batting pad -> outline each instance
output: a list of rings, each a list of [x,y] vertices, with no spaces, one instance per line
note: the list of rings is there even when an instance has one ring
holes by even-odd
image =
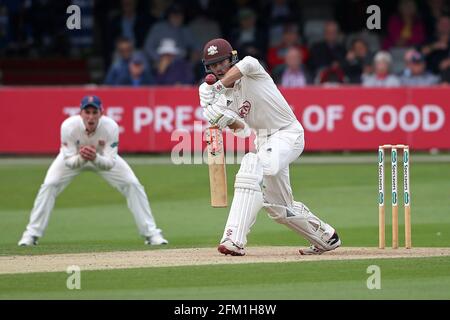
[[[279,223],[285,225],[308,240],[309,242],[322,249],[327,250],[331,249],[327,242],[333,235],[335,231],[330,225],[324,222],[313,214],[303,203],[294,201],[292,207],[285,206],[266,203],[263,204],[270,217]]]
[[[240,170],[236,176],[235,185],[235,191],[230,211],[227,222],[221,242],[229,238],[236,246],[243,248],[247,242],[247,235],[255,222],[257,214],[263,205],[263,196],[261,190],[261,186],[263,175],[263,169],[256,154],[252,153],[247,153],[242,160]]]

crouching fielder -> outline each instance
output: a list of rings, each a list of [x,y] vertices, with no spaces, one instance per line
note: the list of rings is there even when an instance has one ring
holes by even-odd
[[[300,156],[304,147],[304,130],[284,98],[269,75],[255,58],[248,56],[239,62],[237,53],[225,39],[213,39],[205,45],[203,53],[203,62],[208,73],[214,73],[219,80],[213,85],[202,84],[199,89],[200,101],[204,111],[204,115],[211,124],[224,128],[228,126],[238,136],[245,137],[250,135],[252,128],[256,133],[256,143],[257,153],[249,153],[244,156],[235,180],[235,191],[226,226],[218,249],[221,253],[239,256],[244,255],[247,235],[255,222],[258,211],[263,207],[275,221],[285,225],[308,240],[311,244],[310,248],[299,250],[302,255],[321,254],[339,247],[341,242],[335,229],[313,214],[306,205],[293,199],[289,176],[289,164]]]
[[[126,197],[129,208],[132,212],[140,234],[145,238],[145,244],[158,245],[169,243],[163,237],[160,229],[157,229],[144,188],[140,183],[130,167],[117,153],[118,147],[119,130],[117,123],[109,117],[102,115],[102,105],[100,99],[95,96],[87,96],[82,99],[80,115],[71,116],[61,124],[61,147],[60,152],[49,168],[44,181],[40,188],[31,213],[30,220],[22,237],[18,244],[22,246],[36,245],[39,238],[42,237],[48,224],[49,218],[57,197],[71,181],[77,175],[84,170],[94,170]]]

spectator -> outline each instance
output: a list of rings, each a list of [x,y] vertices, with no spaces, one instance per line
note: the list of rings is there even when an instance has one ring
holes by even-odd
[[[174,40],[172,39],[164,39],[157,51],[159,58],[156,68],[156,83],[159,85],[190,84],[194,84],[194,77],[192,68],[187,61],[179,56],[179,51]]]
[[[346,50],[339,40],[339,27],[335,21],[329,21],[325,24],[324,31],[324,40],[315,44],[311,49],[311,58],[309,58],[311,69],[315,75],[318,70],[322,68],[331,66],[336,67],[342,64],[345,58],[345,54]]]
[[[440,63],[450,56],[450,16],[442,16],[438,19],[436,29],[436,33],[430,42],[424,46],[422,48],[421,52],[425,55],[428,67],[433,73],[438,74],[440,71]]]
[[[242,56],[250,55],[258,59],[265,58],[266,42],[266,38],[261,28],[257,28],[256,23],[256,15],[254,11],[248,8],[243,8],[238,12],[239,20],[239,28],[234,30],[231,37],[231,41],[236,49],[240,54]]]
[[[407,86],[428,86],[433,85],[438,83],[439,78],[426,70],[426,65],[424,56],[419,52],[413,49],[414,50],[408,50],[405,54],[405,58],[406,68],[400,78],[401,84]]]
[[[425,27],[420,17],[417,13],[417,8],[415,2],[412,0],[400,0],[398,8],[399,13],[390,17],[388,24],[388,34],[383,44],[384,50],[389,49],[392,47],[409,47],[421,45],[425,40]]]
[[[196,8],[191,8],[191,10],[197,9],[195,18],[190,22],[188,26],[191,33],[196,35],[198,42],[202,45],[206,43],[211,39],[222,38],[222,33],[219,25],[216,20],[211,19],[208,12],[213,11],[209,7],[203,8],[199,3]],[[193,66],[194,73],[195,83],[199,83],[204,77],[204,66],[200,59],[192,62]],[[210,2],[208,6],[211,6]]]
[[[444,84],[450,84],[450,67],[448,67],[442,71],[441,74],[440,79],[441,77],[441,82]]]
[[[334,85],[338,84],[347,83],[348,81],[347,77],[346,77],[344,72],[340,66],[338,65],[331,65],[333,66],[326,67],[320,70],[317,75],[315,81],[316,84],[327,85]]]
[[[267,56],[267,63],[270,72],[276,67],[283,64],[286,53],[290,47],[295,47],[301,51],[302,61],[304,63],[306,62],[309,56],[309,52],[306,46],[301,45],[297,25],[290,23],[286,23],[283,28],[283,35],[280,44],[269,48]]]
[[[116,45],[116,50],[118,56],[116,60],[110,67],[108,71],[105,79],[104,84],[109,85],[118,85],[120,80],[126,78],[128,74],[129,62],[134,50],[132,43],[128,38],[121,37],[117,40]]]
[[[350,34],[346,34],[346,46],[351,45],[352,44],[354,40],[359,39],[365,42],[369,52],[374,53],[372,52],[377,52],[381,50],[381,44],[380,35],[377,33],[373,31],[368,29],[366,29]]]
[[[285,63],[274,70],[274,79],[276,83],[284,87],[303,87],[311,83],[311,79],[309,74],[304,69],[302,63],[302,54],[300,50],[296,47],[292,47],[287,50],[285,57]]]
[[[439,67],[440,69],[441,78],[444,79],[450,79],[450,57],[447,58],[441,62]]]
[[[120,12],[112,17],[108,25],[107,35],[109,35],[110,39],[115,39],[118,37],[126,37],[131,41],[136,48],[141,48],[145,39],[146,32],[154,21],[147,15],[143,15],[136,12],[136,0],[121,0],[121,8]]]
[[[212,0],[184,0],[190,4],[185,7],[185,15],[186,19],[190,21],[194,20],[197,16],[199,12],[203,13],[210,19],[216,22],[219,26],[221,33],[224,38],[229,38],[232,28],[229,27],[233,23],[233,19],[238,11],[237,7],[237,3],[234,1]],[[202,46],[211,39],[208,39],[206,42],[198,40],[198,41]]]
[[[270,0],[264,7],[262,11],[263,13],[264,21],[268,26],[269,46],[275,46],[279,45],[283,35],[284,30],[284,26],[287,21],[294,21],[298,23],[299,21],[297,5],[294,1],[286,0]]]
[[[433,38],[437,31],[438,20],[444,15],[450,15],[450,3],[445,0],[428,0],[423,2],[423,7],[421,12],[423,12],[423,17],[426,29],[427,38],[428,42],[434,40]]]
[[[435,43],[435,50],[433,50],[429,57],[434,58],[432,62],[438,64],[438,72],[440,75],[443,82],[448,83],[450,78],[450,19],[447,15],[440,18],[438,27],[439,39],[441,39],[439,42]],[[447,43],[445,43],[445,39],[447,39]]]
[[[189,23],[188,27],[191,33],[196,35],[197,41],[201,44],[207,43],[210,39],[221,38],[222,35],[219,24],[208,16],[206,11],[200,10],[197,14],[193,20]]]
[[[134,52],[132,56],[128,65],[129,71],[125,76],[118,81],[118,85],[129,85],[134,87],[138,87],[146,85],[153,85],[155,82],[149,68],[144,54],[140,52]]]
[[[160,45],[162,40],[167,38],[174,39],[179,52],[177,56],[184,58],[189,58],[189,53],[192,61],[195,61],[199,59],[199,45],[195,37],[191,32],[188,27],[184,26],[184,15],[183,8],[178,4],[174,4],[168,9],[167,16],[167,20],[156,23],[150,30],[145,41],[145,52],[151,61],[155,63],[159,60],[159,55],[157,54],[157,50]]]
[[[350,50],[347,52],[346,59],[343,64],[343,70],[349,81],[349,83],[356,84],[361,84],[361,77],[363,73],[366,74],[372,70],[370,65],[372,60],[369,52],[367,44],[361,39],[356,38],[352,43]]]
[[[67,18],[63,15],[55,15],[54,12],[65,12],[66,8],[71,4],[79,5],[86,13],[87,21],[91,17],[92,11],[92,1],[86,1],[80,3],[76,0],[64,0],[55,2],[47,1],[10,1],[0,1],[8,7],[8,19],[10,24],[12,40],[18,42],[13,44],[12,43],[13,55],[17,49],[19,54],[24,53],[29,56],[44,56],[48,57],[57,55],[66,56],[72,53],[78,53],[83,50],[88,53],[89,46],[93,43],[92,32],[93,27],[81,20],[82,33],[80,30],[73,30],[69,33],[67,28],[60,28],[61,25],[65,26]]]
[[[223,18],[227,20],[227,25],[229,26],[230,21],[229,17],[233,15],[236,12],[234,3],[231,1],[224,3],[223,4],[223,0],[189,0],[189,5],[185,7],[185,16],[188,21],[192,21],[200,14],[206,17],[211,20],[215,21],[221,29],[221,24],[219,20]],[[231,15],[227,17],[222,17],[223,15],[227,13]]]
[[[148,1],[148,13],[152,20],[157,21],[162,20],[167,17],[166,16],[169,8],[172,6],[173,2],[172,0],[150,0],[152,1]]]
[[[375,55],[374,60],[374,74],[366,75],[362,75],[363,86],[368,87],[397,87],[401,84],[397,76],[390,74],[390,69],[392,62],[392,57],[388,52],[384,51],[380,51]]]

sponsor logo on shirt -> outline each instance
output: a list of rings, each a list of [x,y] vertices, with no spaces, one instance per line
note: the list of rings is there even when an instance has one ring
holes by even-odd
[[[245,118],[249,113],[251,108],[251,104],[250,102],[246,100],[242,105],[242,106],[238,108],[238,113],[241,118]]]

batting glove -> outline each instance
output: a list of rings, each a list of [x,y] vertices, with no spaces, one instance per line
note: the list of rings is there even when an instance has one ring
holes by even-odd
[[[233,130],[233,134],[238,137],[241,138],[246,138],[250,136],[252,132],[250,128],[247,123],[243,122],[245,121],[239,120],[244,123],[244,128],[240,129]]]
[[[219,107],[215,105],[208,105],[204,110],[203,114],[205,118],[206,118],[211,125],[216,125],[220,128],[222,129],[230,125],[237,119],[238,115],[234,112],[230,110],[222,109]]]
[[[200,85],[199,89],[200,105],[205,108],[206,107],[214,102],[215,98],[215,93],[213,90],[212,86],[211,86],[204,82]]]
[[[226,89],[222,82],[219,80],[213,84],[212,87],[213,91],[217,94],[221,94],[224,93],[225,89]]]
[[[217,122],[217,126],[218,124],[219,128],[223,129],[228,126],[234,123],[239,116],[238,115],[238,114],[230,110],[227,109],[223,111],[223,115]]]

